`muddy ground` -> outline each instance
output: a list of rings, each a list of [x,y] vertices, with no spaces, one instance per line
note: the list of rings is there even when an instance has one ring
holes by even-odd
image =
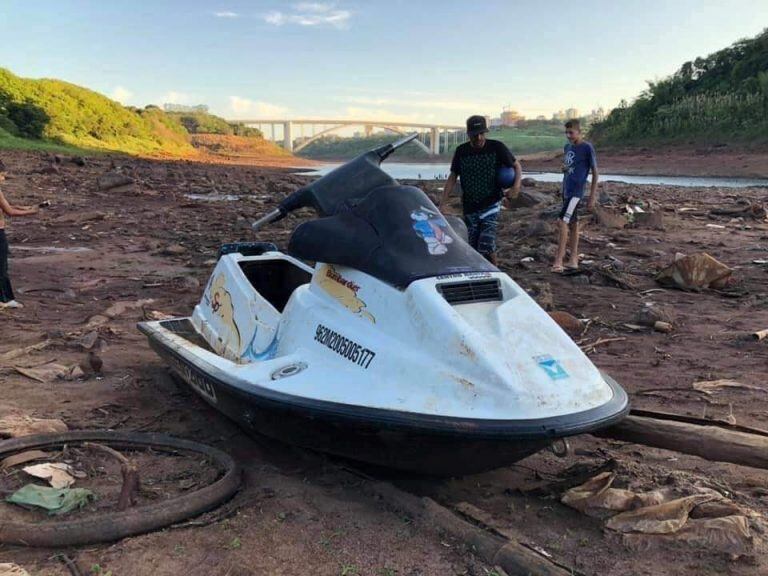
[[[731,146],[713,143],[709,145],[670,147],[649,146],[628,148],[602,147],[598,146],[598,155],[600,171],[607,174],[652,175],[739,178],[768,178],[767,150],[753,147]],[[524,169],[543,171],[560,171],[562,160],[560,154],[542,153],[522,156]]]
[[[11,274],[24,310],[0,311],[0,352],[49,339],[50,345],[15,362],[28,367],[52,361],[65,365],[84,364],[85,377],[42,383],[23,376],[9,366],[1,367],[0,417],[11,412],[61,419],[72,428],[105,428],[163,432],[208,443],[229,451],[245,467],[245,485],[224,516],[202,526],[171,529],[114,543],[66,550],[89,573],[114,575],[167,574],[487,575],[494,572],[460,543],[420,529],[365,494],[360,477],[350,473],[341,463],[263,438],[251,438],[172,380],[135,328],[135,322],[154,312],[188,316],[212,267],[220,242],[252,239],[249,222],[307,180],[276,169],[100,157],[81,167],[65,162],[54,172],[43,156],[11,152],[3,157],[12,174],[2,189],[14,203],[53,202],[37,219],[16,219],[8,229],[12,247]],[[622,383],[636,407],[732,421],[768,429],[768,343],[744,340],[742,334],[768,327],[768,265],[753,262],[768,259],[768,224],[753,219],[710,215],[711,208],[740,208],[743,201],[768,202],[766,189],[704,189],[612,184],[600,187],[618,211],[629,197],[639,198],[664,214],[664,230],[634,227],[617,230],[590,223],[582,244],[586,273],[572,276],[553,275],[549,270],[553,246],[554,186],[539,184],[533,190],[545,201],[535,207],[503,213],[500,240],[502,269],[555,308],[592,321],[587,331],[575,338],[586,345],[608,338],[591,353],[594,362]],[[762,558],[762,523],[753,523],[754,550],[738,557],[673,542],[633,547],[602,523],[558,502],[563,490],[606,468],[616,470],[618,485],[644,491],[663,487],[684,493],[695,486],[712,488],[759,514],[768,514],[768,472],[587,436],[573,439],[571,455],[562,460],[545,451],[508,468],[464,478],[443,480],[369,471],[415,493],[429,495],[450,508],[474,505],[494,528],[550,554],[558,561],[587,575],[668,574],[768,574],[768,563]],[[736,283],[721,291],[686,292],[658,287],[653,274],[678,254],[705,251],[733,268]],[[117,302],[133,302],[153,300],[109,319],[98,331],[105,343],[102,374],[93,374],[78,339],[92,331],[87,322]],[[17,562],[34,574],[68,574],[55,555],[61,551],[0,546],[0,562]],[[670,334],[635,327],[638,312],[648,301],[667,308],[674,318]],[[693,382],[729,378],[747,386],[706,394],[692,390]],[[99,190],[98,178],[113,168],[134,179],[134,185]],[[260,236],[284,246],[291,230],[301,216],[291,217]],[[167,471],[160,467],[146,473],[159,482]],[[8,504],[1,503],[0,515],[9,514]],[[238,201],[215,200],[237,195]]]

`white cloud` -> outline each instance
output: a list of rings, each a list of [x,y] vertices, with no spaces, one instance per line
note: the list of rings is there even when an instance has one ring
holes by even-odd
[[[230,108],[233,113],[238,116],[250,116],[263,118],[272,117],[282,117],[287,113],[288,109],[282,106],[277,105],[262,101],[256,101],[237,96],[230,96]]]
[[[292,6],[292,10],[287,12],[274,10],[263,15],[263,20],[269,24],[279,26],[286,24],[293,24],[306,27],[330,26],[339,29],[347,28],[352,14],[349,10],[338,9],[334,3],[312,2],[300,2]]]
[[[235,12],[231,11],[221,11],[217,12],[214,12],[214,16],[218,18],[238,18],[239,14]]]
[[[161,97],[163,103],[179,104],[190,104],[192,101],[192,96],[186,93],[175,91],[170,91]]]
[[[125,105],[130,101],[134,94],[129,90],[121,86],[116,86],[110,94],[110,97],[118,102]]]

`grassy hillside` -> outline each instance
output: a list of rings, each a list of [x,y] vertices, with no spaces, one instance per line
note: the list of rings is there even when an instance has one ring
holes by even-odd
[[[741,40],[726,48],[708,56],[684,63],[675,74],[657,82],[649,82],[648,88],[630,105],[624,103],[612,111],[604,122],[592,126],[591,137],[598,142],[612,144],[663,142],[713,141],[717,143],[768,143],[768,33],[768,29],[754,38]]]
[[[4,118],[2,126],[5,130],[20,136],[47,140],[84,148],[119,151],[138,154],[159,152],[182,155],[195,152],[188,141],[186,132],[178,121],[166,115],[158,109],[136,110],[127,108],[104,96],[88,89],[58,80],[46,79],[37,80],[21,78],[0,67],[0,109]]]
[[[225,138],[241,139],[235,144],[242,150],[248,150],[248,157],[282,157],[287,154],[281,148],[264,140],[258,130],[231,123],[214,115],[202,113],[167,113],[155,106],[148,106],[142,109],[124,106],[94,91],[66,82],[50,79],[27,79],[16,76],[6,69],[0,67],[0,148],[35,150],[77,154],[98,151],[111,151],[129,154],[193,158],[216,154],[215,146],[200,146],[198,142],[193,142],[193,135],[213,134]],[[222,155],[234,156],[222,148]]]

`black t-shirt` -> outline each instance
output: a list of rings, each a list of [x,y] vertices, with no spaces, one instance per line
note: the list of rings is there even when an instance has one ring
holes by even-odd
[[[512,167],[516,159],[505,144],[497,140],[487,139],[483,148],[474,148],[470,142],[465,142],[456,148],[451,165],[451,172],[457,175],[460,179],[463,196],[463,209],[465,214],[472,213],[488,208],[501,199],[502,191],[497,182],[497,173],[500,166]]]

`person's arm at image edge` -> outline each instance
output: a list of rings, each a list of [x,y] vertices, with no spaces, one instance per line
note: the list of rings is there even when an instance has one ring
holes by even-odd
[[[444,206],[453,190],[455,186],[457,179],[457,175],[452,171],[446,181],[440,200],[440,207]]]
[[[10,204],[1,191],[0,193],[0,210],[8,216],[26,216],[35,214],[38,212],[38,208],[28,207],[17,207]]]
[[[591,149],[591,169],[592,175],[590,189],[590,193],[587,202],[587,207],[589,211],[594,210],[597,199],[597,188],[599,180],[599,176],[597,164],[594,149]]]
[[[515,178],[511,191],[507,195],[507,199],[514,199],[518,197],[521,191],[522,169],[520,161],[516,157],[513,162],[513,166],[515,173]]]

